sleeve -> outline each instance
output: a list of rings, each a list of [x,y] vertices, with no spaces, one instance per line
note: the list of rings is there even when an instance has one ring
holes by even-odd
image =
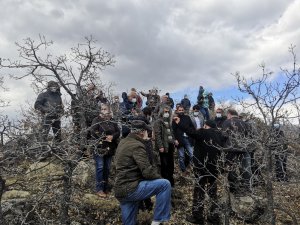
[[[186,133],[188,133],[186,134],[194,139],[199,139],[203,138],[203,128],[202,128],[197,131],[194,127],[191,121],[191,124],[185,124],[181,122],[183,121],[180,121],[178,125],[178,127]]]
[[[47,112],[47,108],[45,107],[46,99],[44,95],[44,93],[40,93],[42,94],[39,94],[36,101],[35,102],[34,107],[35,109],[40,111],[41,113],[45,113]]]
[[[99,122],[97,118],[94,118],[92,122],[92,124],[90,128],[89,128],[91,132],[92,139],[94,139],[94,140],[99,138],[100,135],[99,130]]]
[[[151,165],[149,161],[145,147],[139,146],[133,149],[133,157],[138,166],[141,171],[144,178],[149,180],[158,179],[162,177],[158,174],[156,166]]]
[[[117,140],[120,136],[120,130],[117,124],[118,123],[112,123],[114,124],[114,128],[115,132],[113,134],[113,140]]]
[[[154,132],[156,145],[158,148],[162,148],[164,147],[162,138],[162,134],[161,127],[159,121],[156,121],[154,124],[154,128],[153,126]]]

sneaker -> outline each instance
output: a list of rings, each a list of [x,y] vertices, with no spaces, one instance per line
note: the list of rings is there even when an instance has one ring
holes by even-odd
[[[187,216],[186,218],[186,222],[187,221],[190,223],[204,225],[204,220],[202,219],[197,219],[192,216]]]

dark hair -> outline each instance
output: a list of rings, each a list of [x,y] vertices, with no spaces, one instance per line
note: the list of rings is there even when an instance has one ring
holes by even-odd
[[[150,107],[146,107],[142,109],[143,112],[145,116],[149,115],[149,117],[152,113],[152,109]]]
[[[228,109],[227,112],[227,114],[229,114],[233,116],[238,116],[238,112],[234,109]]]
[[[193,110],[200,110],[200,106],[198,105],[194,105],[193,108]]]
[[[216,127],[216,122],[213,120],[207,120],[205,123],[205,125],[209,126],[211,128],[216,128],[217,126]]]

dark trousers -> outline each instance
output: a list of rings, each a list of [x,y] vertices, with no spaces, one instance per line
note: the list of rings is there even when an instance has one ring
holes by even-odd
[[[161,169],[161,176],[165,179],[169,180],[169,183],[170,181],[172,188],[174,185],[174,180],[173,176],[174,172],[174,146],[173,144],[169,144],[169,148],[167,153],[160,153]]]
[[[61,142],[61,123],[60,118],[45,117],[43,120],[42,135],[42,142],[47,142],[48,135],[50,130],[51,127],[54,135],[54,137],[55,141],[60,142]]]
[[[205,193],[207,192],[209,197],[212,201],[210,208],[210,212],[211,214],[215,214],[215,210],[218,208],[217,199],[217,186],[216,177],[214,176],[209,175],[205,176],[200,176],[202,175],[200,171],[194,169],[194,172],[196,179],[193,195],[193,199],[192,214],[195,219],[200,220],[204,220],[204,214],[203,216],[204,209],[204,205]],[[218,217],[218,215],[215,215],[215,217]]]

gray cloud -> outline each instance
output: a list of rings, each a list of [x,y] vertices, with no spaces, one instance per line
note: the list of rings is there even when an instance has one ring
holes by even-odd
[[[217,90],[235,84],[231,72],[240,71],[249,76],[255,76],[260,73],[258,66],[263,60],[271,67],[278,69],[278,65],[286,65],[289,61],[288,46],[292,43],[299,46],[300,42],[298,25],[300,21],[300,17],[297,12],[300,6],[300,0],[291,0],[241,1],[231,0],[222,2],[214,0],[205,0],[201,1],[193,0],[184,1],[178,0],[163,0],[157,1],[135,0],[128,1],[114,0],[107,1],[91,0],[62,1],[58,0],[46,1],[20,1],[16,0],[1,2],[6,7],[1,7],[0,12],[2,22],[0,34],[1,56],[18,57],[12,43],[28,36],[35,38],[41,33],[55,42],[55,50],[60,54],[83,40],[84,36],[93,35],[98,41],[99,45],[116,56],[117,62],[115,66],[104,71],[102,76],[105,81],[113,81],[117,83],[117,88],[120,92],[136,86],[139,90],[147,90],[154,86],[158,86],[164,91],[174,92],[189,88],[196,88],[201,84]],[[28,92],[29,86],[23,91],[25,96]],[[14,81],[8,81],[13,88]]]

